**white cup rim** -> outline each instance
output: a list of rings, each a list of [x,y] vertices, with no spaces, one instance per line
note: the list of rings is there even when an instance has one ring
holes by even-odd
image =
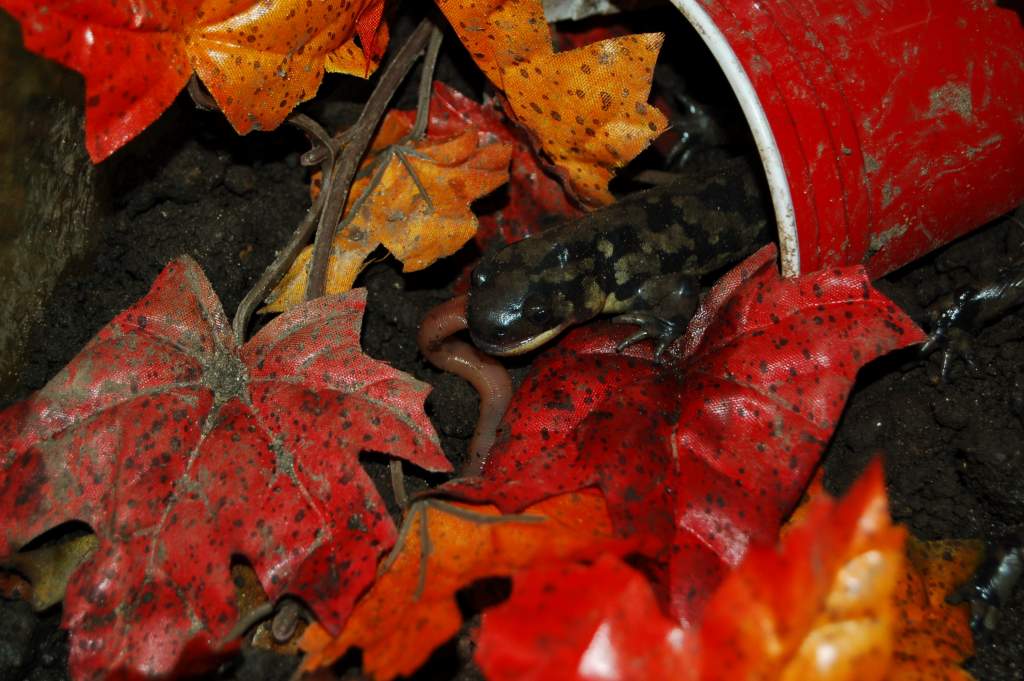
[[[759,97],[743,65],[722,32],[697,0],[672,0],[672,2],[695,28],[722,69],[738,100],[751,131],[764,168],[775,213],[779,237],[782,274],[787,277],[800,274],[800,249],[793,200],[781,153]]]

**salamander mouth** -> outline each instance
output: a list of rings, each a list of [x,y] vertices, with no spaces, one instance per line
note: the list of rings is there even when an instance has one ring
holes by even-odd
[[[488,354],[498,356],[512,356],[526,353],[540,347],[555,337],[568,327],[571,323],[567,322],[535,335],[513,343],[503,344],[492,343],[481,339],[471,333],[471,338],[477,347]]]

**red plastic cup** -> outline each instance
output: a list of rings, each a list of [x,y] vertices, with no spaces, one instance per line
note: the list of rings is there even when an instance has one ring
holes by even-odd
[[[738,96],[764,164],[778,223],[784,274],[791,275],[836,265],[864,262],[873,278],[890,272],[1024,202],[1024,25],[1014,10],[997,7],[994,0],[672,0],[705,40]]]

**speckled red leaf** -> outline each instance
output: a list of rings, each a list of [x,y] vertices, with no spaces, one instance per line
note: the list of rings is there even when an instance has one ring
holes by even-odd
[[[753,548],[710,598],[699,633],[688,638],[688,659],[695,679],[724,681],[739,678],[806,679],[810,681],[858,679],[863,681],[886,679],[893,656],[897,586],[903,572],[905,529],[892,524],[888,511],[881,463],[876,460],[843,498],[837,501],[822,493],[814,493],[807,510],[776,547],[762,545]]]
[[[583,212],[571,202],[561,184],[545,171],[528,141],[511,125],[494,100],[480,104],[439,81],[435,83],[431,102],[428,135],[450,136],[470,127],[477,128],[482,143],[497,141],[513,144],[513,150],[509,171],[510,179],[506,190],[500,190],[482,206],[477,206],[480,225],[474,240],[483,248],[498,236],[506,244],[536,233],[546,225],[555,221],[579,216]],[[415,110],[401,113],[410,127],[415,116]]]
[[[508,601],[484,613],[475,659],[489,681],[539,681],[551,679],[608,681],[639,679],[653,681],[684,678],[688,662],[683,657],[684,631],[661,613],[647,578],[612,555],[605,554],[591,566],[569,563],[538,565],[513,577],[513,593]]]
[[[363,589],[373,580],[379,556],[393,544],[397,533],[372,483],[357,462],[361,450],[374,450],[401,457],[429,470],[449,470],[422,407],[428,386],[360,353],[359,332],[366,291],[319,299],[277,317],[241,349],[236,346],[219,302],[195,261],[184,257],[168,266],[145,297],[113,320],[44,389],[0,415],[0,556],[9,554],[48,528],[73,519],[89,523],[100,540],[98,551],[72,576],[66,596],[63,625],[71,630],[71,668],[76,679],[95,678],[120,669],[143,675],[171,672],[186,648],[190,657],[217,647],[237,621],[229,563],[234,555],[249,560],[272,600],[287,591],[303,597],[328,629],[336,630]]]
[[[857,370],[872,358],[923,339],[922,333],[905,314],[872,287],[861,268],[834,269],[785,280],[777,274],[774,248],[770,245],[734,269],[711,290],[682,340],[673,347],[674,360],[658,366],[650,360],[649,345],[618,354],[614,348],[631,330],[620,326],[594,325],[578,329],[537,361],[514,399],[481,479],[450,484],[452,493],[514,511],[544,496],[596,484],[605,492],[616,529],[624,535],[645,533],[666,546],[665,554],[651,557],[663,573],[659,584],[677,616],[687,621],[698,616],[705,596],[742,557],[749,543],[773,540],[783,515],[795,505],[838,419]]]
[[[890,523],[880,465],[876,463],[840,502],[819,492],[779,545],[755,545],[710,598],[702,623],[689,631],[661,613],[645,577],[608,555],[589,567],[567,564],[537,566],[513,576],[512,596],[506,603],[484,613],[476,658],[487,678],[496,681],[516,679],[686,680],[781,679],[824,681],[883,679],[897,662],[896,592],[903,562],[904,530]]]
[[[169,106],[194,71],[205,84],[237,132],[276,128],[296,105],[314,96],[325,70],[364,76],[376,67],[387,41],[387,28],[381,22],[382,0],[357,0],[335,3],[296,0],[268,0],[256,3],[249,0],[56,0],[44,3],[33,0],[0,0],[0,6],[21,21],[26,47],[82,73],[86,82],[86,146],[94,163],[104,159],[146,128]],[[364,48],[356,47],[354,35],[358,31]]]

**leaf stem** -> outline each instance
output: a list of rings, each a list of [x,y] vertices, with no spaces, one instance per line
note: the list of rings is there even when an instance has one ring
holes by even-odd
[[[277,255],[254,286],[248,292],[238,306],[232,324],[235,340],[239,347],[244,344],[246,331],[252,314],[279,281],[301,251],[308,243],[322,213],[326,192],[321,191],[285,246]],[[322,168],[325,185],[329,180],[331,163],[325,161]]]
[[[416,118],[413,128],[407,139],[416,140],[423,136],[429,123],[429,106],[431,98],[433,79],[441,45],[443,41],[443,34],[436,26],[431,35],[420,77]]]
[[[303,131],[316,145],[302,156],[302,165],[322,164],[323,189],[285,246],[238,306],[232,325],[235,338],[239,346],[243,343],[252,314],[288,270],[315,230],[316,234],[305,298],[309,300],[323,294],[331,243],[337,230],[354,176],[391,98],[405,78],[429,39],[427,67],[431,70],[440,46],[441,31],[425,18],[388,65],[355,124],[333,139],[315,120],[301,113],[290,115],[288,122]],[[189,92],[198,106],[205,108],[216,104],[194,79],[189,82]]]
[[[305,295],[306,301],[323,296],[331,245],[346,203],[353,178],[391,99],[426,45],[429,38],[436,29],[430,19],[424,19],[383,71],[380,80],[366,103],[356,123],[352,126],[348,144],[343,153],[336,159],[329,177],[325,172],[324,194],[328,195],[317,227]]]
[[[432,201],[426,189],[419,178],[415,170],[411,165],[406,157],[404,150],[400,147],[395,147],[394,150],[395,155],[408,173],[410,177],[427,206],[427,211],[432,213],[434,209]]]
[[[396,502],[399,507],[404,509],[408,506],[409,500],[406,489],[401,459],[393,458],[389,461],[390,476],[394,497]]]
[[[327,161],[333,164],[342,143],[332,137],[318,122],[303,113],[294,113],[288,117],[287,122],[303,131],[309,138],[317,143],[312,149],[304,154],[301,161],[303,165],[313,165]]]

